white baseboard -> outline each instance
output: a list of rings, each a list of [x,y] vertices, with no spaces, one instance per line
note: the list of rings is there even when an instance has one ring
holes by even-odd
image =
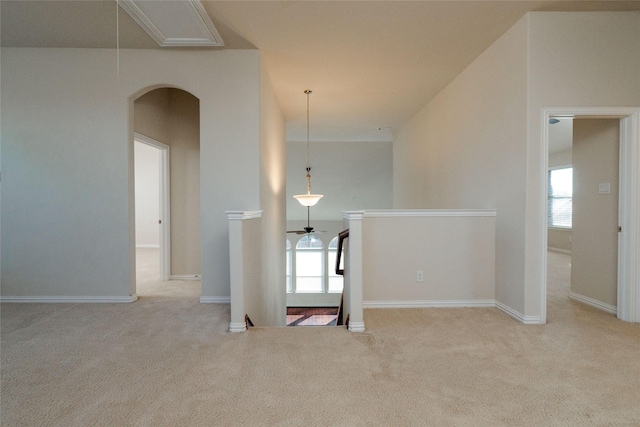
[[[233,333],[235,333],[246,332],[247,328],[245,323],[230,323],[229,331]]]
[[[0,303],[130,303],[134,302],[138,299],[137,295],[119,297],[117,296],[101,296],[97,297],[91,296],[0,296]]]
[[[541,324],[540,316],[526,316],[498,301],[492,300],[462,300],[426,301],[365,301],[362,308],[466,308],[493,308],[497,308],[524,324]]]
[[[404,301],[363,301],[363,308],[452,308],[475,307],[495,307],[495,300],[415,300],[408,300]]]
[[[349,324],[348,329],[351,332],[365,332],[365,323],[363,322],[351,322],[350,320]]]
[[[548,247],[547,250],[553,252],[570,255],[572,254],[572,251],[570,250],[562,249],[560,248]]]
[[[209,296],[201,296],[199,302],[202,303],[224,304],[230,304],[231,300],[230,296],[217,297]]]
[[[159,244],[136,244],[136,248],[146,248],[159,249]]]
[[[612,314],[617,315],[617,307],[602,302],[586,296],[572,292],[569,293],[569,298],[585,304],[598,309],[605,311]]]
[[[541,324],[541,320],[539,316],[526,316],[522,314],[508,306],[498,301],[495,301],[495,307],[524,324]]]
[[[185,275],[170,275],[169,280],[188,281],[197,281],[201,280],[201,275],[199,274],[189,274]]]

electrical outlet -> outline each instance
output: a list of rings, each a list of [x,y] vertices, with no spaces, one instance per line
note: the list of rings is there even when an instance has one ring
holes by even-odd
[[[420,270],[416,272],[416,282],[424,282],[424,272]]]

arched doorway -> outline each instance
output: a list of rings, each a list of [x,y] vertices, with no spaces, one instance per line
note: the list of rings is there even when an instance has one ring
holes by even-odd
[[[165,154],[168,158],[152,174],[162,174],[162,167],[166,166],[167,186],[165,194],[169,195],[166,206],[162,206],[157,210],[167,212],[158,218],[159,232],[167,231],[164,239],[166,246],[155,249],[144,243],[136,241],[136,294],[140,296],[151,295],[200,297],[201,293],[200,216],[200,108],[198,98],[183,90],[175,88],[165,87],[145,91],[133,101],[135,140],[155,141],[157,146],[167,146]],[[143,198],[135,196],[135,212],[150,211],[138,205]],[[146,191],[137,185],[135,191]],[[155,268],[158,274],[148,274]],[[149,187],[151,192],[159,190]]]

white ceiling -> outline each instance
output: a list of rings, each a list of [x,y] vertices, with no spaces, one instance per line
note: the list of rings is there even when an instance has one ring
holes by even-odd
[[[549,140],[549,154],[555,154],[559,152],[570,150],[572,149],[573,141],[573,119],[569,118],[561,118],[557,123],[549,124],[549,132],[548,136]]]
[[[287,122],[287,137],[291,140],[304,140],[306,136],[306,89],[311,89],[311,139],[319,141],[391,140],[393,131],[413,115],[481,53],[528,11],[593,10],[640,10],[639,1],[482,1],[478,0],[448,1],[423,0],[401,1],[204,1],[203,5],[223,40],[224,48],[197,48],[213,51],[220,49],[260,49],[268,72]],[[1,46],[114,48],[119,34],[120,48],[160,48],[123,9],[116,16],[116,1],[52,1],[1,0]]]

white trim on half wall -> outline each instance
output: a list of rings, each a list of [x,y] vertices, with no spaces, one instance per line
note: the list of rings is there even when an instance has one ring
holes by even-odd
[[[184,275],[171,275],[168,280],[188,281],[200,281],[201,279],[201,275],[199,274],[188,274]]]
[[[117,296],[4,296],[0,297],[0,302],[3,303],[131,303],[137,301],[137,295],[133,295],[131,296],[125,296],[121,297]]]
[[[212,296],[201,296],[199,301],[200,303],[213,304],[230,304],[231,300],[231,297],[229,296],[216,297]]]
[[[495,300],[406,300],[402,301],[363,301],[363,307],[367,309],[382,308],[466,308],[475,307],[488,308],[496,307],[496,303]]]

